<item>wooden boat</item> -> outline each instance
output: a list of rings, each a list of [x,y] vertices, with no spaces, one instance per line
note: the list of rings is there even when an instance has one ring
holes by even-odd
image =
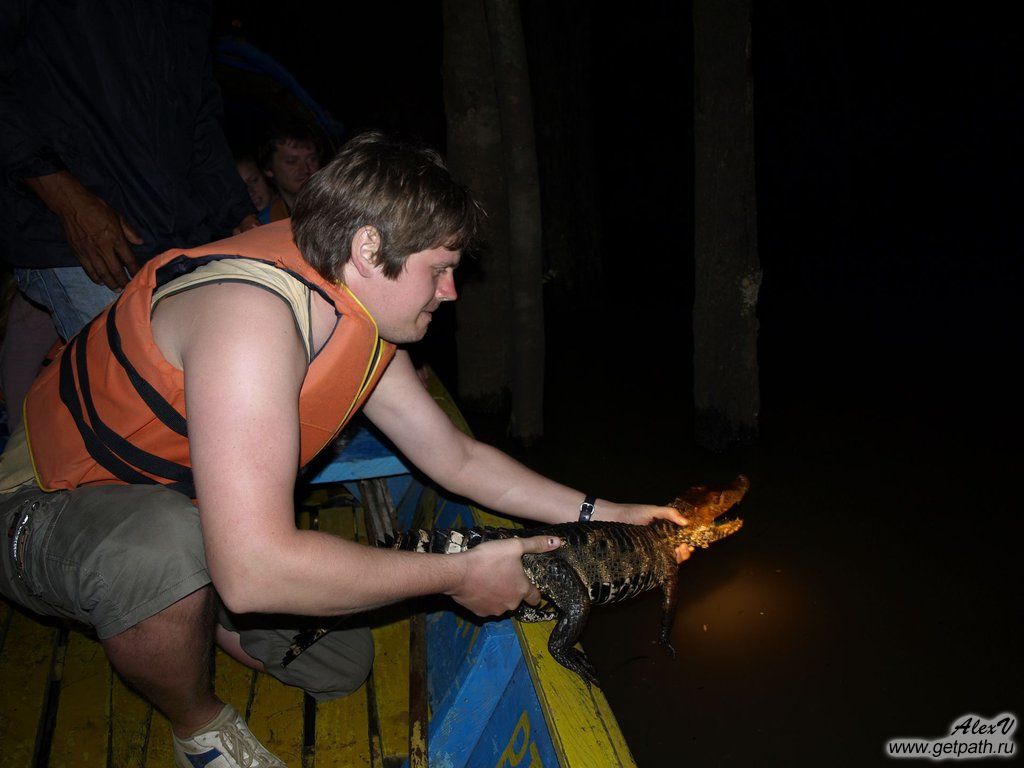
[[[605,697],[552,660],[545,648],[551,625],[521,624],[510,619],[481,622],[450,610],[452,603],[412,604],[381,613],[373,630],[378,653],[368,683],[346,699],[321,704],[265,675],[252,672],[218,651],[215,660],[216,693],[244,713],[254,733],[289,765],[310,768],[357,766],[375,768],[436,766],[446,768],[506,767],[617,768],[635,765]],[[151,767],[173,765],[169,723],[113,675],[98,642],[71,630],[40,622],[0,602],[0,753],[4,766]],[[444,526],[509,524],[480,510],[448,498],[419,479],[369,432],[360,430],[339,454],[309,475],[298,513],[300,524],[367,542],[382,535],[381,527],[419,523]],[[458,425],[467,427],[440,383],[431,382],[431,392]]]

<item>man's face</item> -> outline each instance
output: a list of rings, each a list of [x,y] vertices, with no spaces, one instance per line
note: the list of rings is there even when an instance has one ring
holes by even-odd
[[[237,164],[238,172],[245,183],[252,202],[258,212],[270,204],[272,196],[267,180],[254,161],[250,160],[243,160]]]
[[[441,247],[418,252],[409,256],[401,273],[396,280],[389,280],[378,272],[366,295],[360,297],[377,322],[381,337],[393,343],[408,343],[420,340],[425,336],[433,315],[442,302],[455,300],[457,296],[453,274],[460,261],[460,252]]]
[[[288,140],[277,145],[269,164],[265,171],[267,176],[273,178],[279,189],[292,196],[296,195],[309,177],[319,169],[320,165],[315,146],[311,143]]]

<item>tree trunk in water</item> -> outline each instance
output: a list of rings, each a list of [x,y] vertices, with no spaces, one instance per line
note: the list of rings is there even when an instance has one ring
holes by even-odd
[[[510,386],[511,306],[509,279],[508,204],[505,188],[501,133],[487,23],[482,0],[443,0],[444,45],[444,92],[447,127],[447,162],[454,177],[469,187],[486,212],[483,234],[485,245],[479,260],[465,259],[459,273],[466,276],[456,305],[458,366],[458,390],[461,404],[470,410],[493,412],[506,408]]]
[[[521,7],[532,84],[532,97],[541,193],[545,284],[549,302],[553,290],[574,304],[589,302],[602,289],[601,218],[598,213],[595,122],[593,118],[593,5],[586,0],[564,0],[558,3],[544,2],[525,3]]]
[[[542,255],[540,202],[530,86],[519,6],[517,0],[484,0],[494,65],[494,75],[499,107],[508,201],[511,287],[512,291],[512,435],[527,445],[543,434],[544,328],[542,293]]]
[[[693,316],[694,350],[694,392],[697,442],[719,452],[734,443],[747,443],[756,439],[760,406],[757,357],[758,322],[756,313],[761,274],[757,251],[753,131],[753,89],[750,59],[750,0],[696,0],[694,7],[695,99],[695,292]]]

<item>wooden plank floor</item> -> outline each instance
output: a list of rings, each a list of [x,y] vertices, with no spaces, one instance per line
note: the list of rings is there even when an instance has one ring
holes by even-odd
[[[99,643],[83,635],[43,624],[0,602],[0,754],[3,766],[98,768],[162,768],[173,765],[170,727],[166,719],[122,683],[109,667]],[[408,619],[373,628],[377,654],[372,678],[354,694],[341,700],[321,704],[263,674],[253,673],[218,650],[214,661],[216,693],[245,715],[253,732],[288,764],[297,768],[389,768],[400,765],[408,751]],[[334,495],[336,489],[317,489],[301,505],[300,524],[349,538],[366,537],[347,495]]]

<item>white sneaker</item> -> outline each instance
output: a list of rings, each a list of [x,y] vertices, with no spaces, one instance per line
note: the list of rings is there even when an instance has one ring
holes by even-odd
[[[256,738],[249,729],[246,723],[232,705],[226,704],[220,713],[210,722],[186,739],[173,738],[173,753],[177,768],[288,768],[281,760],[269,752]]]

